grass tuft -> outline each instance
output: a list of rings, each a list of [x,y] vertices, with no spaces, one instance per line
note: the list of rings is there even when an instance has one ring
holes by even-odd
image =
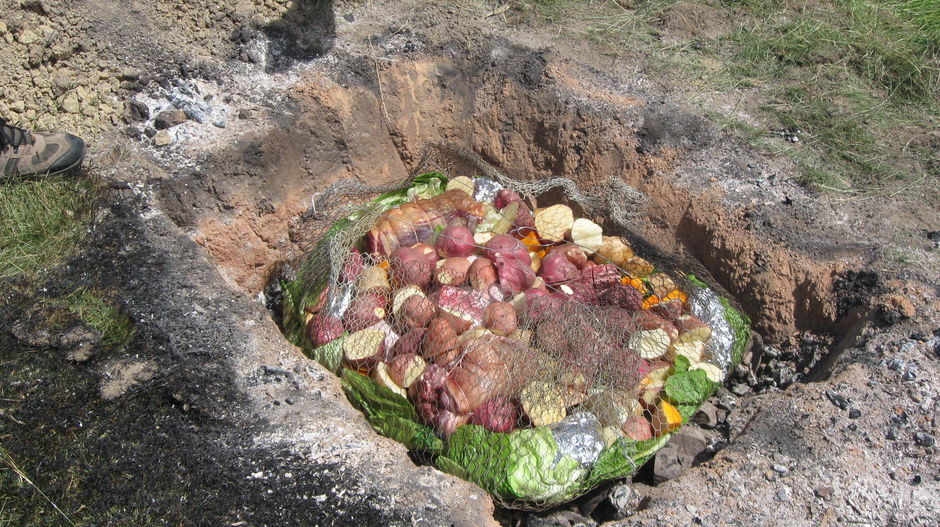
[[[61,261],[73,252],[85,228],[87,215],[91,202],[95,195],[95,185],[86,178],[64,177],[50,177],[44,179],[16,182],[0,185],[0,280],[19,276],[30,278]]]
[[[99,332],[104,346],[113,349],[125,346],[130,342],[135,332],[133,324],[129,317],[105,300],[103,296],[86,288],[79,288],[71,293],[53,301],[53,305],[67,309],[73,315],[81,319],[83,323]]]

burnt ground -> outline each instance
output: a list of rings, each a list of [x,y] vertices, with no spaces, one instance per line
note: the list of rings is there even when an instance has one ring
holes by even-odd
[[[76,41],[80,53],[15,62],[8,47],[0,57],[41,92],[45,72],[62,69],[85,83],[76,114],[63,97],[29,99],[34,115],[56,116],[94,141],[85,176],[102,180],[103,194],[80,252],[37,284],[3,283],[0,353],[4,379],[0,402],[0,442],[36,485],[79,525],[481,525],[494,522],[493,506],[478,488],[412,462],[401,446],[376,436],[344,399],[336,381],[285,342],[258,295],[281,263],[301,256],[313,232],[302,216],[314,194],[343,178],[369,183],[399,181],[415,168],[428,141],[442,141],[466,147],[514,177],[535,179],[562,174],[589,188],[615,173],[651,198],[636,230],[664,249],[697,258],[755,319],[755,341],[742,367],[713,402],[721,421],[701,427],[718,455],[657,486],[635,483],[645,508],[618,524],[869,524],[930,525],[940,518],[936,445],[938,322],[936,249],[923,235],[939,223],[929,196],[897,195],[888,200],[836,200],[811,193],[793,181],[794,166],[743,146],[636,73],[611,66],[582,45],[561,46],[536,28],[524,33],[473,10],[409,3],[394,8],[353,3],[132,3],[127,18],[107,2],[10,4],[8,32],[59,30],[48,50]],[[68,361],[66,351],[43,342],[43,302],[78,287],[104,291],[134,324],[134,337],[124,348],[100,348],[85,362]],[[46,500],[6,470],[2,489],[17,513],[39,525],[61,522]],[[158,137],[152,115],[173,105],[189,110],[188,119]],[[538,517],[501,511],[496,517],[505,524],[538,525]],[[124,105],[131,99],[147,104],[151,117],[143,120]],[[570,508],[590,517],[589,498]],[[611,521],[615,514],[594,509],[596,521]],[[135,367],[136,379],[114,384]],[[3,103],[20,96],[7,88]]]

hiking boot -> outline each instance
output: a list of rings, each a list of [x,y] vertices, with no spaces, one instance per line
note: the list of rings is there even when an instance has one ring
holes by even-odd
[[[0,119],[0,181],[13,177],[26,177],[40,175],[52,175],[67,172],[78,167],[85,156],[85,144],[83,140],[73,135],[64,133],[49,134],[45,133],[32,133],[24,129],[9,125]]]

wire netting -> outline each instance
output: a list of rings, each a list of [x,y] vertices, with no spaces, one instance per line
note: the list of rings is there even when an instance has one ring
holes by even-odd
[[[318,196],[301,223],[316,242],[300,265],[295,279],[286,284],[285,332],[310,355],[341,376],[348,395],[378,432],[400,441],[442,469],[481,485],[506,507],[539,509],[570,500],[606,480],[629,476],[690,418],[738,359],[748,336],[747,319],[697,262],[671,255],[648,243],[631,228],[631,221],[642,214],[645,197],[615,177],[588,193],[568,178],[528,181],[508,178],[472,152],[434,144],[426,150],[414,177],[400,185],[378,188],[342,181]]]

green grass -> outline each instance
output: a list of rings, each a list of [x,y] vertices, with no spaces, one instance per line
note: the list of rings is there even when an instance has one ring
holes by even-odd
[[[104,346],[112,349],[127,346],[134,334],[134,328],[131,319],[112,305],[99,293],[83,288],[79,288],[71,293],[52,301],[53,306],[65,308],[71,314],[81,319],[83,323],[99,332]]]
[[[16,277],[32,278],[42,271],[60,262],[73,252],[85,229],[88,209],[95,194],[94,184],[86,178],[68,177],[51,177],[43,179],[17,182],[0,185],[0,280]]]
[[[678,0],[631,0],[578,2],[573,0],[517,0],[518,11],[542,13],[542,21],[560,26],[560,32],[574,38],[590,38],[607,52],[641,62],[664,85],[683,92],[720,126],[725,127],[773,154],[790,156],[801,168],[803,182],[819,188],[849,192],[891,189],[918,179],[933,182],[940,180],[938,154],[917,138],[940,127],[940,1],[929,0],[691,0],[710,7],[713,14],[730,28],[726,34],[710,42],[692,37],[670,45],[661,40],[663,16]],[[741,92],[745,107],[762,123],[759,131],[732,112],[706,100],[708,91],[729,94]],[[798,144],[782,144],[781,138],[769,139],[780,128],[802,129]]]

